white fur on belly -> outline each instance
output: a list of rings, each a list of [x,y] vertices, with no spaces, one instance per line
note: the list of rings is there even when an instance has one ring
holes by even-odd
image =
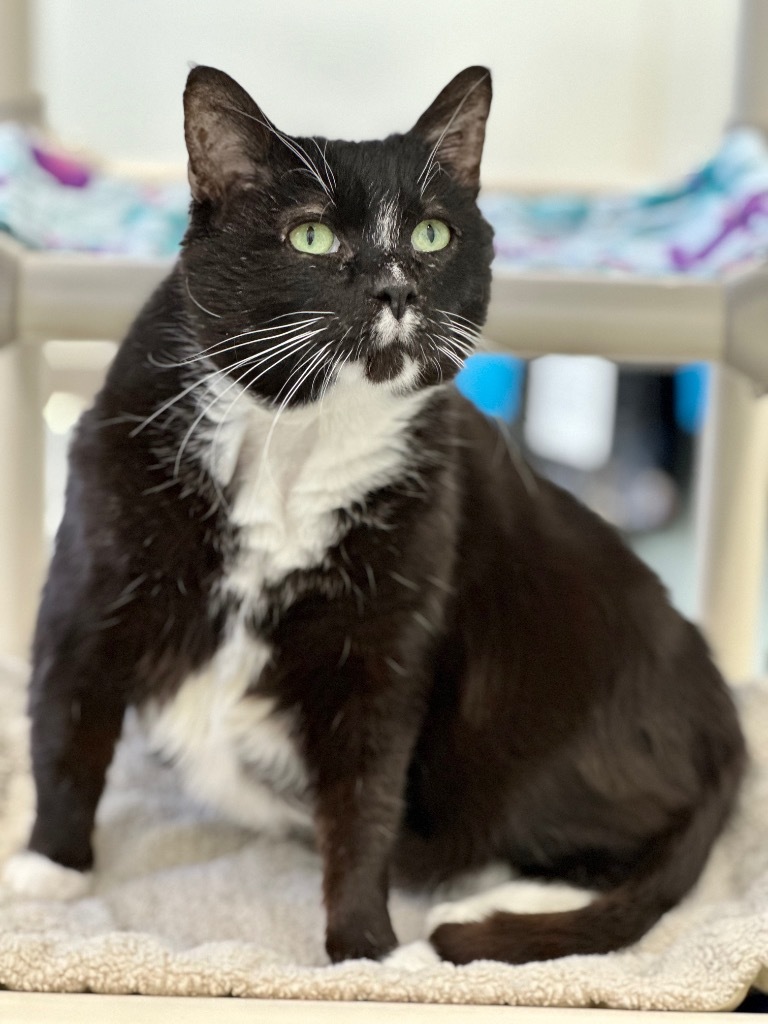
[[[144,716],[154,747],[176,763],[192,796],[217,808],[246,826],[278,835],[310,821],[310,807],[286,801],[279,793],[303,793],[306,789],[305,771],[291,734],[289,719],[275,715],[273,700],[244,694],[256,683],[271,654],[267,645],[249,636],[242,624],[235,624],[232,633],[205,669],[188,678],[170,702],[145,708]]]
[[[496,912],[507,912],[519,914],[528,914],[548,912],[561,912],[580,909],[594,900],[594,893],[562,883],[539,882],[525,879],[517,879],[465,899],[436,905],[427,915],[427,926],[430,933],[442,924],[476,922],[485,920]]]
[[[3,883],[14,893],[28,898],[46,900],[74,900],[82,897],[88,892],[91,882],[91,874],[77,871],[63,866],[36,852],[26,850],[14,855],[6,862],[2,876]]]

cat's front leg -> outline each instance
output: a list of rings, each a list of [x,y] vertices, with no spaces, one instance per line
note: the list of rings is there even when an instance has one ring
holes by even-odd
[[[93,863],[91,838],[96,810],[121,729],[125,708],[124,700],[109,685],[107,664],[103,666],[105,677],[96,682],[83,675],[73,680],[70,667],[59,663],[49,671],[54,677],[43,688],[34,688],[30,711],[32,719],[31,738],[33,772],[37,797],[36,817],[28,848],[66,867],[81,871],[89,870]]]
[[[69,898],[81,894],[87,886],[85,874],[93,864],[92,836],[95,814],[124,717],[125,701],[115,682],[115,660],[104,641],[92,643],[73,641],[70,635],[67,640],[46,638],[39,644],[30,688],[31,754],[37,802],[35,819],[27,850],[13,857],[6,866],[3,878],[12,889],[29,896],[48,898]]]
[[[324,897],[327,915],[326,948],[331,961],[362,958],[381,959],[397,945],[388,910],[390,859],[401,821],[406,773],[424,707],[415,676],[407,679],[393,671],[393,659],[351,659],[344,668],[346,700],[326,722],[325,734],[309,737],[316,778],[316,821],[324,868]]]

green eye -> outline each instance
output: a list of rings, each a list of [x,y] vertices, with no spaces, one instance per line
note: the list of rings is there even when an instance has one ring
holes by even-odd
[[[306,222],[291,230],[288,237],[292,246],[298,251],[315,255],[320,255],[335,252],[339,249],[339,240],[327,225],[316,222]]]
[[[440,250],[447,246],[451,238],[450,228],[443,221],[436,219],[431,219],[420,222],[413,231],[411,238],[413,248],[423,252],[432,252]]]

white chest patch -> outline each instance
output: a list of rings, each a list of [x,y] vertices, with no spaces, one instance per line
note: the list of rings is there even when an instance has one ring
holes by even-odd
[[[170,703],[145,709],[154,745],[178,764],[192,794],[252,827],[280,832],[310,822],[307,775],[293,738],[292,721],[275,713],[273,700],[257,696],[259,679],[272,654],[270,646],[247,631],[244,621],[265,609],[264,587],[280,582],[291,571],[320,565],[329,547],[340,540],[337,510],[347,508],[401,475],[407,454],[406,427],[428,396],[424,392],[405,394],[419,369],[410,363],[398,381],[376,386],[366,382],[358,365],[347,366],[321,403],[282,413],[278,419],[244,392],[235,395],[223,386],[210,407],[199,453],[219,485],[235,488],[229,515],[238,532],[239,543],[226,566],[220,592],[210,596],[213,606],[224,596],[236,598],[236,608],[225,631],[226,639],[207,666],[186,680]]]
[[[350,508],[372,491],[400,477],[407,457],[406,433],[409,422],[427,400],[427,392],[406,393],[419,368],[410,360],[399,379],[384,385],[370,385],[358,364],[347,365],[323,400],[306,407],[284,411],[276,421],[274,413],[242,393],[233,404],[231,393],[211,408],[209,443],[204,457],[212,474],[223,488],[236,481],[236,494],[229,516],[239,532],[240,546],[228,569],[223,589],[247,602],[256,611],[264,586],[281,581],[291,571],[319,566],[328,548],[339,541],[337,510]]]

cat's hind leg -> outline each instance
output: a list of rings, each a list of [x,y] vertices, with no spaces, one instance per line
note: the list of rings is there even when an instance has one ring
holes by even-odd
[[[427,914],[425,924],[426,934],[430,936],[443,925],[456,925],[471,922],[482,922],[497,912],[512,912],[516,914],[558,912],[580,909],[592,901],[596,893],[559,882],[547,882],[517,877],[505,866],[495,865],[463,877],[443,889],[442,894],[446,898],[435,904]],[[384,962],[386,966],[409,971],[427,969],[441,963],[441,956],[429,941],[420,940],[397,948]]]

